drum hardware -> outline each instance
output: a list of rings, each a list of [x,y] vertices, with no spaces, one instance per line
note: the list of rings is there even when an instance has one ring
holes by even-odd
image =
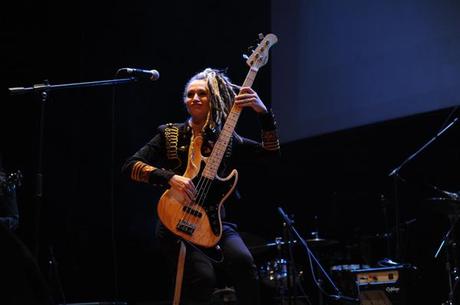
[[[455,239],[452,235],[460,216],[460,199],[459,192],[452,192],[441,189],[433,185],[429,185],[435,190],[444,195],[446,197],[437,197],[429,198],[428,201],[432,203],[431,207],[438,212],[446,215],[449,221],[449,229],[444,235],[433,258],[438,257],[444,247],[445,256],[445,265],[447,273],[449,289],[447,300],[441,304],[446,305],[454,305],[458,302],[455,299],[455,294],[456,287],[459,281],[459,272],[457,260],[456,243]]]
[[[277,237],[276,236],[275,241],[262,244],[248,247],[250,251],[251,250],[254,251],[263,250],[269,248],[278,247],[288,243],[296,244],[298,242],[295,240],[286,242],[285,243],[281,237]]]
[[[247,247],[252,251],[258,252],[272,248],[282,246],[286,244],[298,245],[296,244],[298,244],[297,240],[287,241],[289,242],[284,242],[282,238],[280,237],[276,237],[275,240],[267,243],[264,243],[251,246]],[[338,241],[316,237],[306,240],[306,241],[310,246],[316,248],[329,246],[333,245],[338,244]]]
[[[211,300],[211,304],[214,305],[232,305],[236,304],[236,298],[235,289],[232,287],[226,287],[219,289],[215,289],[212,295]]]
[[[394,191],[393,195],[394,207],[395,223],[400,224],[400,211],[398,193],[398,189],[399,181],[406,181],[400,174],[401,169],[408,163],[410,162],[448,130],[459,120],[458,116],[449,122],[449,124],[447,119],[440,129],[432,138],[410,155],[402,162],[388,173],[388,177],[393,177]],[[402,249],[401,236],[399,228],[395,233],[395,257],[399,260],[401,257]],[[447,118],[450,119],[451,115],[455,112],[457,108],[454,109]]]
[[[380,260],[377,263],[379,266],[384,267],[396,266],[403,265],[389,258],[384,258]]]
[[[370,266],[365,264],[345,264],[341,265],[336,265],[332,266],[330,270],[333,272],[352,271],[361,269],[370,268]]]
[[[262,282],[268,286],[274,288],[278,288],[283,287],[287,285],[288,269],[288,263],[287,259],[281,258],[276,259],[268,261],[263,265],[259,268],[259,274]],[[303,271],[296,271],[296,275],[295,277],[297,281],[303,276]]]
[[[427,200],[431,203],[430,208],[441,214],[450,215],[460,215],[460,200],[452,200],[451,198],[441,197],[434,197]]]
[[[439,246],[434,256],[434,259],[438,257],[442,249],[445,248],[444,252],[445,254],[445,263],[448,279],[449,290],[448,297],[446,301],[441,304],[446,305],[455,305],[456,301],[454,297],[454,292],[459,280],[459,273],[457,261],[456,244],[455,240],[452,236],[452,233],[460,217],[457,213],[448,215],[450,227],[443,237]]]
[[[279,292],[281,303],[283,305],[294,305],[294,303],[298,298],[298,289],[300,285],[298,280],[297,269],[295,266],[293,251],[293,246],[296,241],[297,240],[293,238],[292,233],[286,223],[283,223],[283,237],[286,242],[284,247],[279,246],[278,248],[280,253],[283,253],[286,258],[286,280],[282,282],[279,288]]]
[[[320,238],[319,229],[319,217],[315,214],[313,221],[314,227],[315,227],[314,231],[310,232],[309,234],[311,237],[305,241],[309,244],[309,245],[315,248],[333,245],[338,243],[339,242],[335,240],[325,239],[321,237]]]
[[[309,239],[306,240],[307,243],[314,248],[324,247],[334,245],[339,243],[337,242],[339,241],[335,240],[320,238],[319,236],[319,232],[315,231],[317,232],[311,232],[310,234],[314,236],[313,238]]]
[[[352,297],[347,296],[343,294],[329,275],[322,266],[314,254],[310,249],[308,244],[297,231],[293,224],[293,220],[287,215],[281,207],[278,207],[278,211],[283,219],[285,227],[289,233],[294,235],[295,238],[299,241],[303,248],[306,252],[310,266],[311,271],[314,282],[317,286],[320,294],[320,301],[322,301],[322,295],[326,296],[331,299],[338,301],[342,301],[354,303],[359,303],[359,299]],[[333,293],[328,293],[324,284],[326,283],[333,289]],[[327,280],[323,284],[323,279]],[[319,271],[319,274],[316,272]]]

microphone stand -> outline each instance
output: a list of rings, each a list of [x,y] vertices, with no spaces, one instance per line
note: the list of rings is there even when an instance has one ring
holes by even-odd
[[[450,128],[458,121],[458,117],[456,117],[445,127],[426,143],[415,152],[406,159],[398,166],[391,171],[387,176],[394,177],[394,192],[395,214],[395,218],[396,224],[399,224],[399,210],[398,189],[398,185],[397,180],[398,178],[405,181],[399,174],[399,173],[403,166],[404,166],[418,155],[424,150],[439,137]],[[396,258],[401,260],[401,240],[400,231],[399,229],[395,231],[396,241]]]
[[[14,87],[8,88],[10,95],[17,95],[31,93],[37,93],[41,99],[39,127],[38,152],[37,155],[37,166],[35,196],[36,203],[35,208],[35,220],[33,252],[38,262],[40,251],[40,244],[39,239],[41,211],[43,200],[43,152],[45,135],[44,131],[45,121],[45,109],[49,96],[49,91],[78,88],[88,87],[105,86],[109,85],[113,86],[118,85],[135,82],[139,79],[135,77],[130,77],[128,78],[123,78],[107,80],[85,82],[61,84],[52,85],[46,80],[40,84],[36,84],[30,87]],[[54,255],[51,253],[53,263],[52,264],[55,268]],[[55,270],[57,278],[57,270]]]
[[[41,84],[36,84],[30,87],[12,87],[8,89],[11,95],[25,94],[31,92],[37,92],[41,94],[56,90],[77,88],[90,87],[110,85],[117,85],[129,83],[139,80],[135,77],[130,77],[128,78],[124,78],[107,80],[86,82],[72,83],[52,85],[47,81]],[[47,97],[45,95],[45,102]]]
[[[283,210],[281,207],[278,207],[278,211],[282,217],[285,223],[289,229],[301,243],[305,250],[309,259],[315,284],[317,285],[321,292],[325,294],[329,297],[335,300],[348,302],[355,303],[359,303],[360,301],[359,299],[343,295],[342,293],[328,274],[324,269],[316,257],[312,252],[306,242],[298,232],[294,226],[292,221]],[[314,267],[312,261],[315,263],[321,272],[333,288],[336,294],[327,294],[319,284],[318,281],[314,275]]]
[[[40,84],[36,84],[30,87],[13,87],[8,89],[11,95],[16,95],[30,93],[38,93],[41,98],[39,129],[38,150],[36,181],[35,197],[36,203],[34,248],[33,252],[38,260],[40,250],[39,239],[39,226],[41,209],[43,198],[43,153],[44,143],[45,109],[46,103],[47,103],[50,91],[66,89],[89,87],[124,84],[138,80],[134,77],[127,78],[117,79],[97,81],[74,83],[52,85],[46,80]]]
[[[451,123],[450,123],[440,131],[431,139],[414,153],[405,160],[397,167],[390,172],[388,176],[398,175],[398,173],[403,166],[414,158],[422,151],[427,147],[433,142],[446,131],[458,121],[458,117],[453,119]]]

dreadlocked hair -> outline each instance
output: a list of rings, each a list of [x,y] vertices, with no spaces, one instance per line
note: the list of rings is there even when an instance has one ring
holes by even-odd
[[[225,121],[230,111],[233,104],[234,98],[239,87],[231,82],[224,72],[216,69],[206,68],[206,69],[194,75],[188,82],[185,88],[186,91],[190,84],[190,83],[196,80],[202,80],[206,81],[210,95],[210,111],[208,114],[207,120],[204,128],[208,127],[212,129],[219,128]],[[184,90],[184,98],[186,94]]]

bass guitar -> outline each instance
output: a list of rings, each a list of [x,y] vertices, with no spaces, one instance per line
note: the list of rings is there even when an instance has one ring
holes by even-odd
[[[195,245],[206,248],[210,248],[216,245],[220,239],[222,234],[221,209],[224,202],[235,188],[238,178],[238,173],[234,168],[226,178],[219,177],[217,173],[241,112],[243,108],[233,105],[220,134],[209,156],[205,157],[201,155],[201,145],[203,140],[200,136],[195,138],[189,149],[189,158],[186,170],[183,176],[191,178],[196,187],[195,200],[188,204],[185,197],[180,193],[172,189],[165,190],[158,203],[157,208],[159,219],[168,230],[183,239]],[[251,87],[259,69],[268,62],[268,51],[277,41],[277,37],[273,34],[267,34],[258,44],[256,48],[248,58],[246,62],[249,67],[249,71],[242,86]]]

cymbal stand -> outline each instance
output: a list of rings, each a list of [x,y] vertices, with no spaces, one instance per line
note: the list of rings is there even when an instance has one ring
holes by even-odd
[[[288,290],[286,282],[287,280],[287,266],[283,265],[285,263],[283,250],[284,250],[283,243],[284,245],[283,237],[275,237],[276,253],[276,258],[274,262],[273,279],[275,280],[276,296],[279,298],[280,304],[285,305],[286,294]],[[271,274],[269,274],[269,278],[271,279]]]
[[[285,246],[287,243],[287,253],[286,257],[287,269],[286,267],[287,275],[285,284],[284,291],[287,291],[287,300],[288,300],[287,304],[292,305],[296,303],[294,303],[297,298],[297,291],[296,287],[297,279],[297,273],[295,269],[294,256],[293,257],[292,245],[294,242],[292,238],[292,235],[286,223],[283,223],[283,233],[285,242]],[[285,295],[281,294],[281,304],[284,305],[286,304],[286,300]]]
[[[451,214],[447,217],[449,217],[450,227],[444,236],[438,248],[434,257],[437,258],[444,245],[446,245],[445,253],[446,257],[446,269],[448,276],[449,291],[448,298],[442,305],[454,305],[457,303],[454,297],[454,291],[459,279],[459,273],[457,261],[456,250],[456,243],[455,239],[451,236],[454,229],[460,217],[459,215]]]
[[[399,173],[404,166],[416,157],[456,123],[460,118],[456,117],[447,125],[443,124],[443,128],[433,137],[415,152],[407,158],[398,166],[391,171],[388,175],[389,177],[393,177],[394,197],[394,220],[396,225],[400,223],[400,205],[398,195],[399,192],[398,187],[398,181],[402,181],[405,182],[406,180],[402,178]],[[403,255],[401,250],[403,245],[401,242],[401,233],[398,227],[395,233],[396,240],[395,255],[397,259],[401,259]],[[451,113],[448,118],[454,113],[457,108],[456,106]]]

